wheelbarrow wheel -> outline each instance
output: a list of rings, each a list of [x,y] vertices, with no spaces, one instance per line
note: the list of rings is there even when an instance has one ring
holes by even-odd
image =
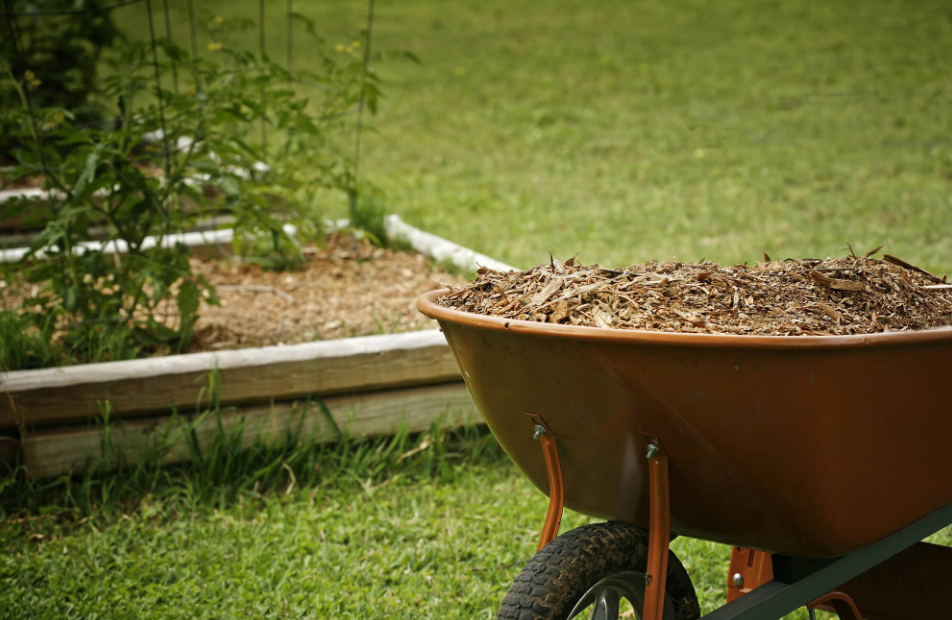
[[[619,605],[622,598],[628,599],[640,620],[644,601],[645,574],[648,552],[648,535],[638,528],[620,523],[610,522],[586,525],[572,530],[558,537],[539,551],[517,577],[504,599],[497,620],[567,620],[573,617],[610,620],[619,618]],[[693,620],[700,617],[699,605],[690,577],[673,552],[669,552],[663,619],[668,620]]]

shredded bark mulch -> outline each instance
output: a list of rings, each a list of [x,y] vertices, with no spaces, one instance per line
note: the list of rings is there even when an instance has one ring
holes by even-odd
[[[438,301],[439,305],[478,314],[546,323],[655,331],[747,335],[849,335],[926,329],[952,326],[952,287],[946,280],[888,254],[881,259],[870,258],[879,248],[864,256],[776,261],[765,255],[765,263],[727,267],[711,263],[643,263],[615,270],[577,263],[574,258],[563,263],[556,259],[524,272],[498,272],[483,268],[474,282],[454,289]]]
[[[436,281],[459,283],[463,281],[459,276],[448,274],[422,254],[378,248],[365,239],[358,240],[349,235],[333,233],[323,248],[308,248],[306,266],[300,271],[273,272],[252,264],[220,260],[192,260],[193,271],[204,275],[216,287],[221,306],[202,305],[191,351],[285,344],[316,340],[410,331],[435,327],[434,323],[419,313],[415,307],[416,298],[423,293],[446,286]]]

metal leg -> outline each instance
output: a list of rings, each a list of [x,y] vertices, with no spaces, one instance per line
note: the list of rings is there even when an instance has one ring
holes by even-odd
[[[668,458],[656,441],[649,444],[647,455],[648,461],[650,504],[649,543],[646,578],[645,601],[642,620],[662,620],[670,537],[670,515],[668,477]]]
[[[816,618],[816,614],[815,609],[809,607],[808,612],[809,616],[809,620],[817,620]]]
[[[564,507],[564,492],[562,475],[557,446],[555,437],[542,425],[536,424],[533,437],[541,443],[549,480],[549,504],[537,550],[537,553],[557,536]]]

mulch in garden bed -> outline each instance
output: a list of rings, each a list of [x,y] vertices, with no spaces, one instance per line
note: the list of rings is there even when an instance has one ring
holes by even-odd
[[[203,275],[217,290],[220,306],[201,304],[194,338],[185,352],[213,351],[224,349],[289,344],[318,340],[410,331],[437,327],[414,308],[417,297],[425,292],[465,282],[460,276],[448,273],[428,257],[412,252],[381,248],[350,234],[336,232],[329,235],[323,247],[306,247],[303,269],[290,271],[273,271],[254,263],[230,258],[192,258],[191,263],[194,273]],[[12,282],[0,281],[0,308],[16,309],[26,296],[35,296],[42,288],[14,277]],[[157,317],[172,326],[176,325],[178,318],[173,301],[158,307]],[[144,352],[145,356],[169,353],[162,347]]]
[[[768,259],[755,265],[720,266],[714,263],[643,263],[615,270],[583,265],[571,259],[563,263],[555,259],[527,271],[504,273],[483,269],[475,282],[458,288],[439,300],[440,305],[478,314],[540,322],[611,328],[718,334],[794,336],[799,335],[848,335],[925,329],[952,326],[952,286],[941,278],[888,254],[877,260],[871,257],[877,250],[864,256],[776,261]]]
[[[323,248],[307,248],[305,267],[299,271],[274,272],[253,264],[224,260],[192,260],[192,270],[205,276],[217,289],[221,306],[202,306],[190,352],[241,347],[289,344],[298,342],[418,330],[436,326],[415,309],[416,298],[425,292],[447,286],[437,282],[462,283],[461,277],[446,273],[430,259],[418,253],[385,249],[346,234],[333,233]]]

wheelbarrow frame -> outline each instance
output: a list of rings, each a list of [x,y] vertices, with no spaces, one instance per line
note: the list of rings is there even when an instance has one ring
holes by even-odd
[[[889,561],[904,551],[923,545],[920,541],[952,524],[952,502],[925,517],[866,547],[836,558],[795,557],[733,548],[728,587],[739,588],[728,592],[728,603],[705,616],[700,620],[777,620],[802,607],[825,609],[837,613],[842,620],[918,620],[923,617],[938,618],[952,608],[952,594],[952,549],[930,545],[932,555],[938,554],[943,561],[933,564],[939,585],[929,590],[926,599],[917,599],[915,616],[902,613],[902,604],[924,589],[913,587],[902,591],[895,589],[895,580],[890,578]],[[668,458],[657,438],[650,437],[647,454],[650,488],[650,527],[643,620],[658,620],[662,618],[670,534]],[[563,510],[564,493],[556,439],[540,417],[526,412],[536,420],[534,438],[540,441],[549,477],[549,505],[538,545],[539,551],[557,536]],[[873,614],[876,610],[860,609],[849,593],[837,590],[852,580],[870,573],[880,566],[886,579],[893,582],[893,596],[904,602],[890,605],[890,615]],[[745,550],[750,553],[747,572],[741,566],[735,573],[735,564]],[[739,591],[745,578],[756,580],[770,576],[750,590]],[[893,573],[909,575],[910,565],[893,567]]]

